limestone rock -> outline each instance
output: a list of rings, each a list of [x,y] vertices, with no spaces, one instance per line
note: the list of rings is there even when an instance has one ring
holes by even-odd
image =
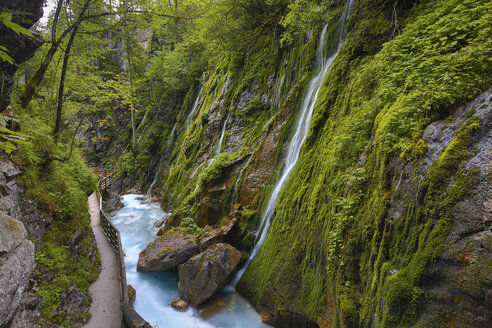
[[[196,235],[186,233],[178,229],[174,229],[167,232],[149,244],[139,255],[139,259],[137,265],[137,270],[142,272],[155,271],[165,271],[174,268],[183,263],[204,249],[215,243],[220,242],[227,233],[232,229],[237,220],[233,219],[219,229],[205,229],[204,234],[200,237]]]
[[[176,229],[169,232],[150,243],[139,255],[137,270],[142,272],[153,271],[163,271],[168,270],[184,262],[198,252],[198,248],[195,240],[196,236],[192,234],[188,234],[177,229]]]
[[[26,287],[34,265],[34,244],[26,238],[27,234],[26,230],[21,222],[0,211],[0,326],[8,325],[21,303],[24,291]]]
[[[229,304],[221,297],[216,297],[207,302],[206,302],[200,306],[199,313],[200,317],[205,319],[209,318],[222,311],[226,310],[229,306]]]
[[[179,266],[178,271],[179,279],[178,288],[180,297],[193,306],[199,305],[207,300],[223,287],[227,284],[233,272],[240,260],[241,254],[236,248],[224,243],[219,243],[209,247],[206,251],[193,257],[183,264]]]
[[[186,310],[189,306],[189,304],[185,301],[179,298],[176,298],[172,301],[171,306],[174,308],[178,310]]]
[[[37,237],[42,237],[52,220],[52,218],[38,211],[36,203],[26,197],[21,188],[18,186],[16,178],[22,173],[21,170],[4,155],[0,155],[0,210],[6,214],[15,218],[23,223],[30,236]]]
[[[136,291],[132,285],[127,285],[127,291],[129,302],[132,304],[135,299],[136,295]]]

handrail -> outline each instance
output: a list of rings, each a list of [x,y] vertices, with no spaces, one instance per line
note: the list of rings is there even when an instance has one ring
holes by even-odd
[[[125,264],[120,232],[109,219],[104,211],[100,209],[101,226],[106,236],[117,256],[119,262],[121,282],[121,293],[122,303],[123,321],[126,328],[152,328],[150,324],[147,322],[138,314],[130,303],[128,296],[126,274]],[[102,198],[98,192],[100,204],[102,204]]]
[[[113,171],[109,169],[101,168],[94,167],[93,169],[92,167],[93,172],[97,175],[100,175],[104,177],[111,177],[113,175]]]

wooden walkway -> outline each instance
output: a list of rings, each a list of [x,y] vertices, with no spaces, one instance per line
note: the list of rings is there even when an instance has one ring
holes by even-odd
[[[92,295],[92,301],[90,311],[92,317],[84,327],[87,328],[118,328],[122,327],[122,303],[120,275],[120,267],[116,255],[101,226],[99,200],[95,192],[88,198],[91,220],[91,224],[96,240],[98,248],[100,252],[102,269],[98,279],[90,286],[89,290]]]

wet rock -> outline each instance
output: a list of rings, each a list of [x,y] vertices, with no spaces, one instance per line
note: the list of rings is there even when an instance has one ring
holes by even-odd
[[[223,298],[219,297],[216,297],[206,302],[200,306],[199,315],[203,318],[205,319],[210,317],[225,309],[229,306],[228,304]]]
[[[27,239],[27,233],[23,224],[19,221],[0,211],[0,327],[8,326],[21,303],[23,294],[34,266],[34,244]]]
[[[121,197],[116,193],[110,193],[108,198],[107,200],[103,200],[103,210],[107,213],[111,213],[119,210],[124,206],[121,202]]]
[[[260,192],[266,185],[275,168],[278,146],[281,140],[281,133],[286,119],[281,114],[278,118],[282,121],[275,125],[271,132],[267,136],[258,149],[252,156],[251,162],[246,170],[239,194],[239,202],[250,208],[256,208],[257,198]]]
[[[157,236],[161,236],[165,234],[168,230],[169,229],[165,226],[162,227],[158,230],[156,234]]]
[[[137,266],[137,271],[145,272],[150,271],[163,271],[171,269],[184,262],[197,253],[198,249],[195,239],[197,239],[195,235],[183,232],[180,230],[176,229],[171,231],[170,231],[152,242],[139,254],[139,258]]]
[[[169,216],[169,214],[168,214],[164,216],[153,224],[153,227],[156,228],[161,228],[166,221]]]
[[[136,295],[136,291],[133,287],[132,285],[127,285],[127,291],[129,302],[132,303],[134,302]]]
[[[183,263],[204,249],[215,243],[220,242],[230,231],[237,222],[234,218],[218,229],[204,229],[204,233],[200,236],[192,234],[186,233],[178,229],[174,229],[167,232],[152,242],[139,254],[139,258],[137,266],[137,270],[142,272],[155,271],[165,271],[174,268]]]
[[[241,254],[236,248],[224,243],[218,243],[210,247],[202,253],[195,256],[190,259],[185,263],[179,266],[178,271],[179,280],[178,289],[180,297],[193,306],[199,305],[207,300],[223,287],[227,284],[233,272],[240,260]]]
[[[23,223],[25,228],[30,236],[37,237],[43,236],[47,228],[51,222],[52,218],[43,214],[38,212],[36,203],[29,199],[25,196],[22,189],[18,186],[16,178],[23,172],[4,155],[0,155],[0,211],[15,218]]]
[[[262,322],[268,324],[273,325],[274,323],[275,316],[274,315],[269,309],[265,308],[261,310],[260,315]]]
[[[186,310],[189,306],[189,304],[185,301],[179,298],[176,298],[172,301],[171,305],[174,309],[181,310]]]
[[[198,195],[198,204],[200,219],[198,224],[201,228],[206,225],[216,225],[226,209],[224,207],[228,205],[228,201],[227,197],[230,196],[227,192],[235,181],[233,178],[235,174],[249,157],[249,155],[246,155],[223,167],[222,168],[219,176],[209,181],[207,185],[203,186],[204,190]]]

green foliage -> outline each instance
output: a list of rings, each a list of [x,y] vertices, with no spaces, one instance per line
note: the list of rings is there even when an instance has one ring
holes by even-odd
[[[224,152],[226,153],[219,153],[209,165],[204,168],[200,174],[198,179],[198,183],[201,188],[206,188],[207,184],[211,181],[221,176],[223,168],[228,165],[232,163],[238,157],[238,153],[230,153]]]
[[[182,219],[181,223],[180,224],[176,229],[177,229],[189,234],[201,234],[203,231],[203,229],[199,228],[195,222],[192,218],[187,217],[187,218]]]
[[[100,260],[98,256],[94,259],[89,258],[92,252],[91,237],[88,215],[83,218],[73,219],[65,222],[55,221],[41,241],[38,242],[35,258],[37,263],[36,278],[38,281],[38,293],[42,298],[41,306],[42,314],[40,321],[46,324],[50,322],[66,326],[67,324],[64,314],[60,307],[62,294],[67,292],[72,285],[78,287],[81,291],[85,293],[86,302],[89,303],[91,298],[88,289],[91,283],[96,280],[100,270]],[[71,252],[68,246],[72,238],[74,231],[79,231],[82,235],[82,241],[81,254],[74,256]],[[86,314],[81,311],[79,320],[81,320]],[[51,279],[46,278],[53,274]]]
[[[33,37],[35,36],[27,29],[12,21],[13,14],[8,12],[0,12],[0,24],[3,24],[6,28],[11,30],[19,36],[24,35],[22,36]],[[0,46],[0,60],[12,64],[15,62],[8,54],[8,49],[3,46]],[[2,87],[3,90],[3,84]]]
[[[144,154],[145,153],[140,153],[136,156],[130,152],[125,153],[119,158],[118,165],[115,171],[116,175],[119,176],[130,175],[134,173],[141,167],[149,160],[149,156]]]
[[[5,153],[10,154],[17,149],[17,145],[22,143],[27,144],[29,143],[28,136],[13,130],[9,129],[7,126],[6,120],[9,119],[2,114],[0,114],[0,149],[4,151]]]
[[[30,125],[36,122],[24,116],[22,132],[32,137],[32,142],[20,145],[14,159],[24,172],[19,181],[29,196],[38,201],[42,209],[49,214],[61,219],[81,218],[86,216],[87,208],[87,196],[96,189],[97,181],[91,170],[87,167],[78,149],[73,150],[70,158],[63,162],[53,159],[67,154],[57,149],[47,129],[37,122],[38,125]]]
[[[460,169],[460,164],[470,156],[470,141],[480,126],[476,117],[470,117],[459,129],[455,138],[427,173],[419,188],[419,200],[405,200],[408,206],[405,219],[395,222],[388,215],[389,200],[400,195],[393,183],[396,157],[417,166],[428,149],[421,137],[422,131],[429,123],[449,116],[452,110],[472,99],[491,85],[491,46],[490,3],[486,1],[449,1],[423,2],[401,15],[401,34],[388,42],[393,27],[382,2],[359,1],[352,17],[349,36],[324,81],[314,112],[309,133],[294,171],[279,197],[274,220],[260,252],[243,276],[243,292],[258,308],[267,300],[275,311],[287,310],[305,315],[315,322],[321,317],[328,316],[336,300],[334,326],[370,326],[374,310],[378,312],[378,327],[409,327],[415,324],[425,290],[421,283],[428,264],[442,252],[442,246],[452,224],[451,207],[466,195],[473,174]],[[399,272],[388,277],[389,270],[398,267]],[[330,17],[339,10],[328,8]],[[272,292],[282,296],[271,298]]]

